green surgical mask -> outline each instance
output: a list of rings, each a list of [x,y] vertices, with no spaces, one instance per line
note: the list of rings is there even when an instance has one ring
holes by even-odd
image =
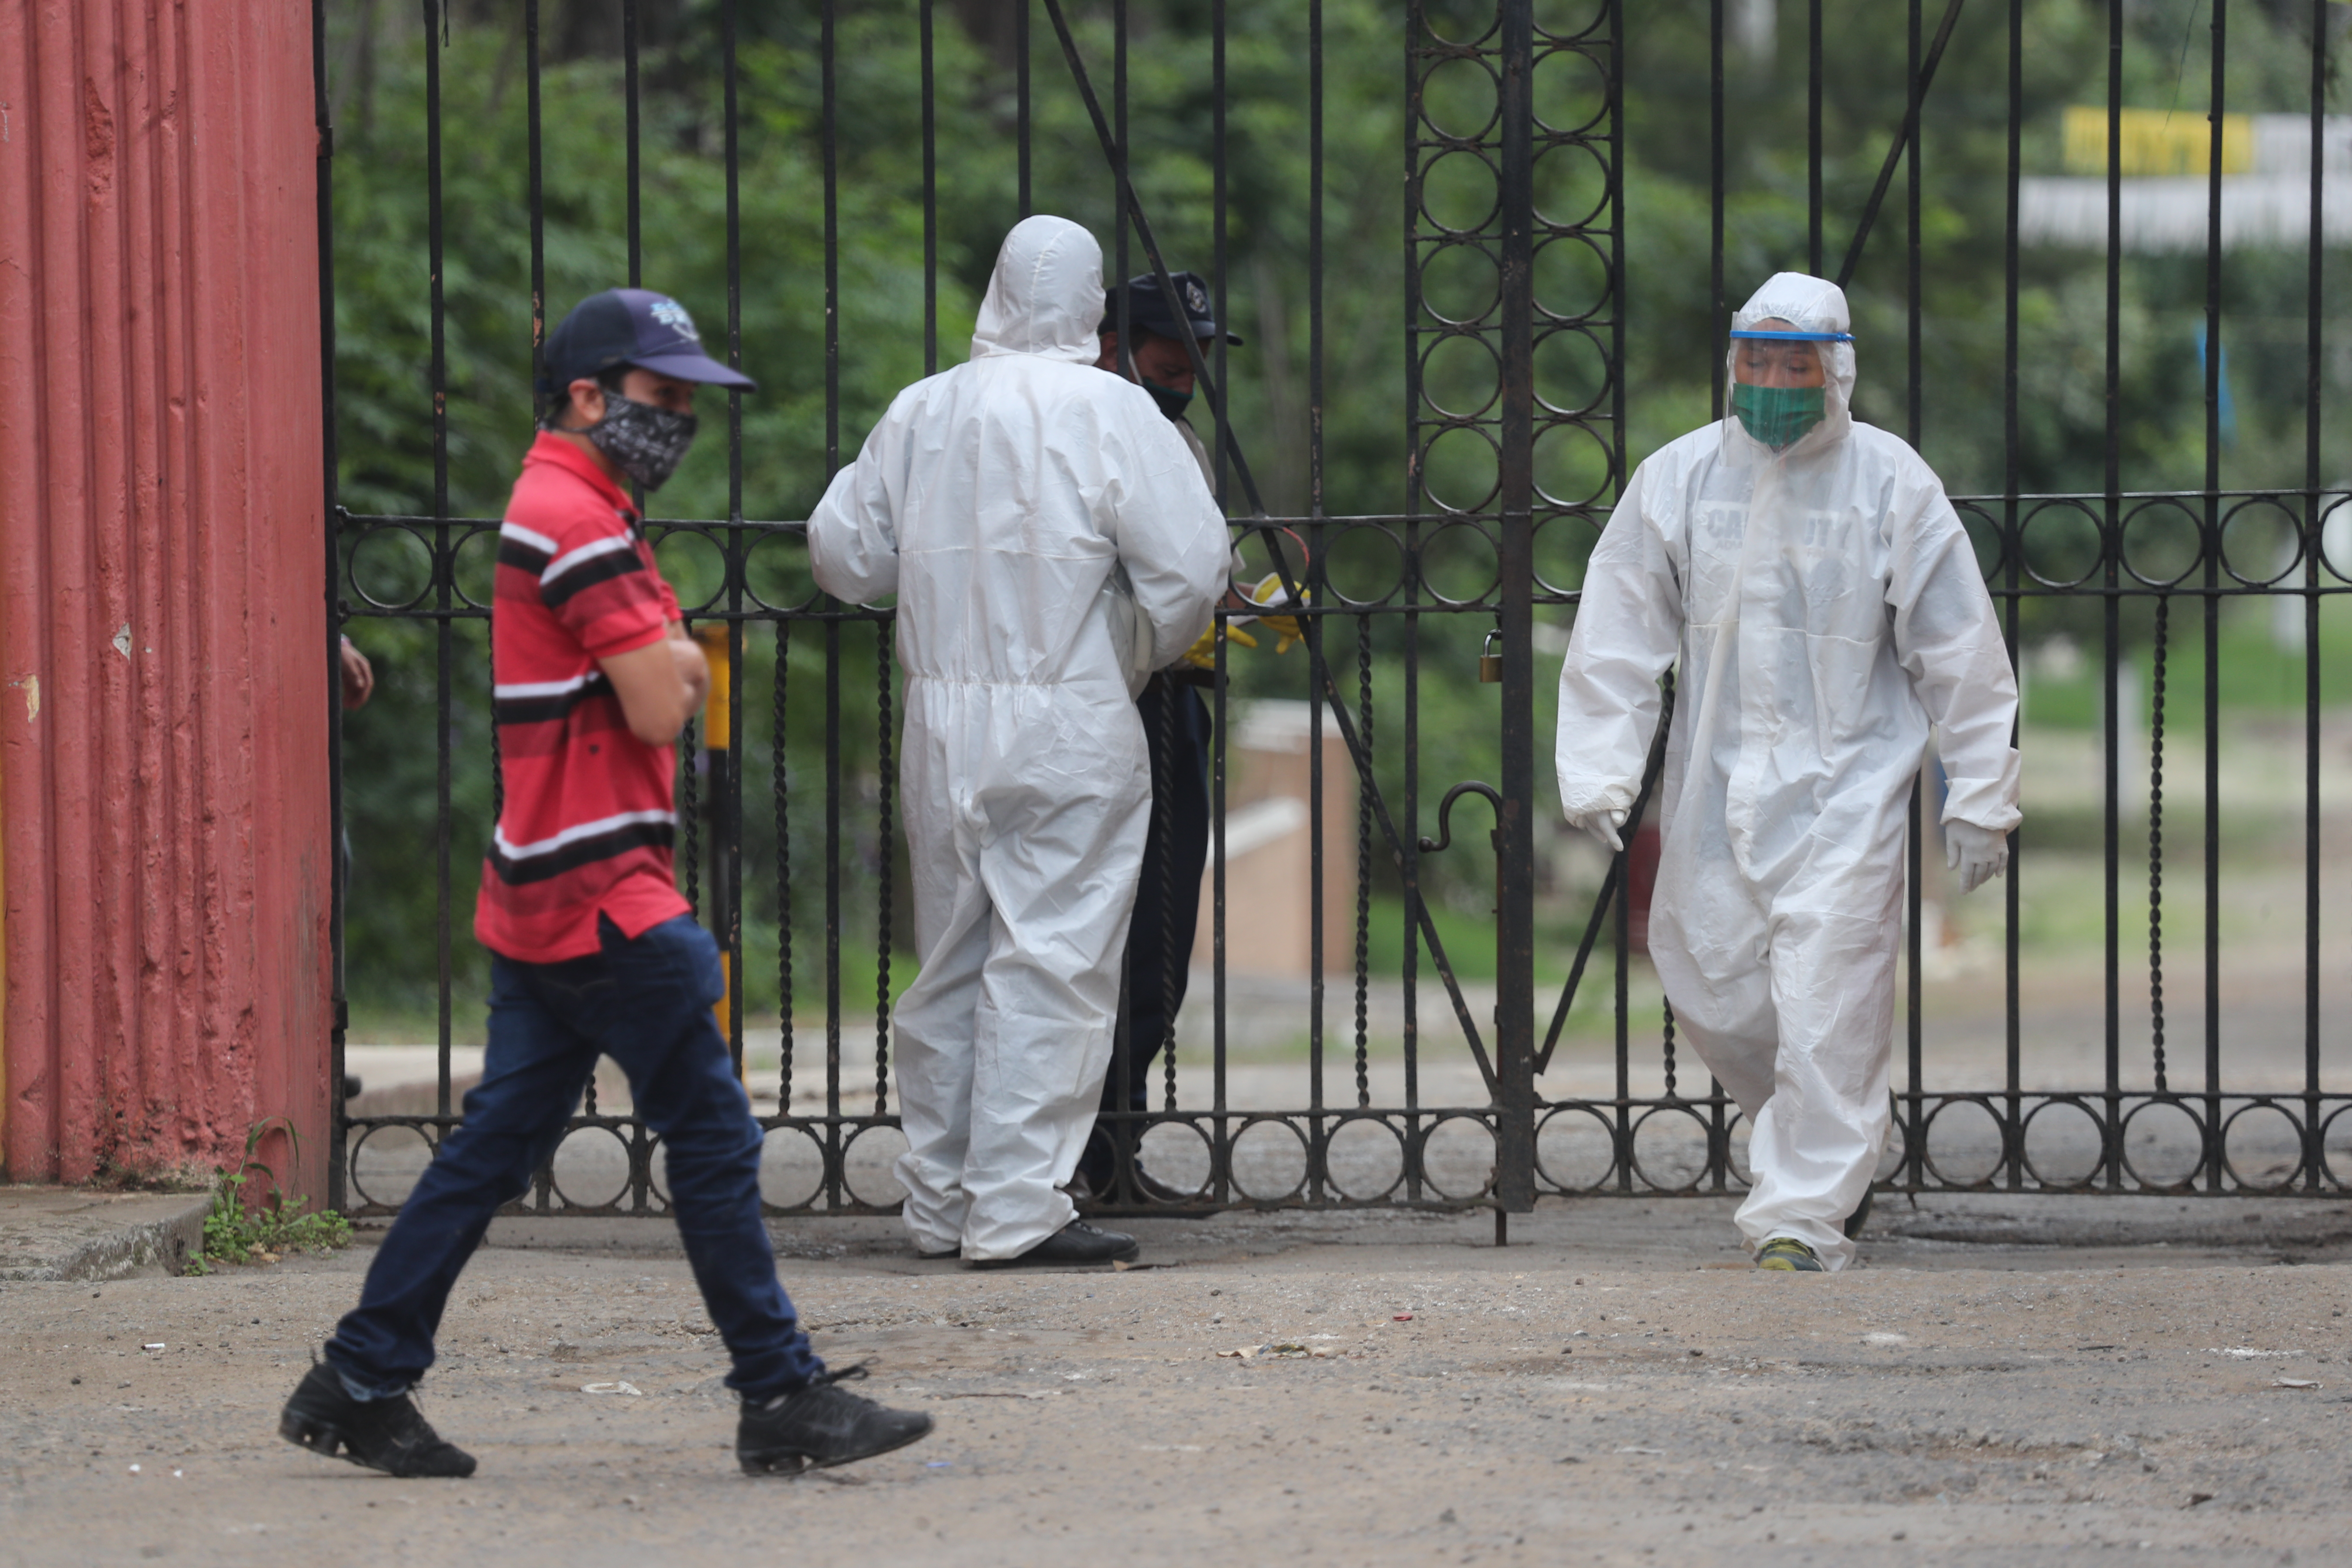
[[[1778,450],[1793,444],[1822,422],[1825,415],[1825,387],[1769,387],[1734,384],[1730,399],[1732,410],[1751,437]]]

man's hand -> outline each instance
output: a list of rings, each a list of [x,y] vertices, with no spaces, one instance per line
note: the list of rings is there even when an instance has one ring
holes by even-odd
[[[1212,671],[1215,668],[1215,648],[1216,628],[1213,623],[1182,656],[1182,660],[1195,668]],[[1254,648],[1257,642],[1239,626],[1228,624],[1225,634],[1229,640]]]
[[[669,636],[661,641],[597,661],[614,689],[631,733],[646,745],[671,745],[685,724],[700,710],[709,688],[709,668],[701,651],[678,623],[672,623]]]
[[[345,636],[341,642],[340,671],[342,706],[346,710],[354,710],[363,707],[372,696],[374,680],[371,662]]]
[[[1971,892],[1989,879],[2003,875],[2010,857],[2007,834],[1996,833],[1962,820],[1953,819],[1944,824],[1948,850],[1948,867],[1959,872],[1963,894]]]
[[[1624,808],[1605,811],[1597,811],[1584,816],[1570,815],[1567,819],[1570,826],[1588,835],[1612,853],[1621,853],[1624,850],[1620,832],[1629,814]]]

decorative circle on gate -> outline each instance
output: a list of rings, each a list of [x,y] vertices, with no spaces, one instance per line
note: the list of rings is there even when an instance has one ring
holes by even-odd
[[[1541,405],[1550,413],[1570,418],[1589,417],[1607,396],[1611,386],[1605,351],[1591,330],[1581,326],[1563,326],[1546,330],[1536,340],[1533,357],[1535,395]]]
[[[1531,71],[1533,110],[1538,128],[1559,136],[1590,136],[1608,113],[1610,99],[1606,70],[1601,63],[1580,48],[1562,46],[1539,52]]]
[[[1547,1112],[1536,1130],[1534,1152],[1539,1179],[1563,1194],[1594,1193],[1605,1187],[1616,1172],[1614,1132],[1602,1112],[1583,1104],[1554,1107]]]
[[[1479,152],[1452,151],[1442,153],[1423,168],[1421,184],[1422,213],[1438,232],[1450,236],[1477,236],[1496,217],[1499,207],[1499,188],[1494,168]]]
[[[1428,593],[1441,602],[1454,605],[1478,604],[1495,592],[1499,577],[1498,555],[1493,540],[1483,524],[1473,521],[1448,523],[1424,532],[1420,556],[1422,583]]]
[[[1209,1201],[1213,1195],[1214,1154],[1211,1135],[1200,1124],[1188,1121],[1157,1121],[1148,1126],[1139,1141],[1139,1157],[1147,1172],[1159,1183],[1184,1195],[1184,1201]]]
[[[2352,580],[2352,502],[2340,495],[2323,507],[2318,538],[2323,563],[2339,583]]]
[[[2255,497],[2238,501],[2226,512],[2220,528],[2222,563],[2231,577],[2242,585],[2264,587],[2301,574],[2303,557],[2301,531],[2297,519],[2277,497]]]
[[[1753,1127],[1748,1118],[1735,1110],[1725,1132],[1726,1165],[1730,1181],[1742,1190],[1753,1186],[1754,1179],[1749,1155]]]
[[[1441,138],[1454,142],[1475,142],[1493,132],[1499,111],[1499,86],[1493,64],[1475,55],[1455,55],[1434,63],[1422,78],[1420,106],[1423,121]]]
[[[1370,605],[1387,602],[1403,586],[1405,552],[1396,533],[1386,525],[1358,523],[1335,530],[1323,559],[1326,590],[1349,605]]]
[[[1475,332],[1454,332],[1437,336],[1423,353],[1421,386],[1423,399],[1432,409],[1447,418],[1478,418],[1493,406],[1500,392],[1501,368],[1493,347]]]
[[[632,1173],[628,1142],[617,1130],[597,1126],[580,1126],[569,1130],[559,1143],[550,1165],[551,1194],[560,1207],[605,1210],[619,1203],[628,1193]]]
[[[2203,557],[2201,523],[2196,514],[2177,498],[2162,498],[2135,504],[2124,520],[2122,552],[2126,570],[2140,584],[2158,587],[2178,584],[2198,567]]]
[[[854,1203],[872,1208],[889,1209],[900,1204],[908,1194],[894,1170],[897,1160],[907,1152],[908,1142],[901,1130],[891,1124],[867,1124],[853,1132],[842,1152],[842,1180],[845,1194]]]
[[[1475,326],[1489,318],[1499,298],[1499,262],[1495,254],[1473,238],[1427,247],[1420,262],[1421,302],[1425,312],[1448,326]]]
[[[2098,1113],[2076,1096],[2052,1096],[2024,1114],[2021,1140],[2021,1160],[2025,1176],[2044,1188],[2081,1188],[2094,1184],[2105,1167],[2104,1123]]]
[[[1954,503],[1973,552],[1980,574],[1989,584],[2001,576],[2007,558],[2002,523],[1995,514],[1978,503],[1964,501]]]
[[[1305,1135],[1286,1119],[1272,1115],[1248,1119],[1234,1138],[1228,1152],[1231,1185],[1240,1196],[1255,1203],[1281,1203],[1297,1195],[1304,1188],[1309,1165]]]
[[[1347,1199],[1366,1203],[1389,1195],[1402,1180],[1405,1165],[1404,1142],[1398,1129],[1385,1119],[1370,1113],[1348,1116],[1328,1135],[1325,1147],[1325,1167],[1329,1183]]]
[[[1979,1097],[1956,1097],[1944,1100],[1927,1113],[1923,1128],[1924,1141],[1923,1163],[1942,1185],[1963,1188],[1984,1186],[2000,1172],[2007,1154],[2007,1138],[2000,1118],[1988,1100]]]
[[[2352,1142],[2352,1133],[2338,1133],[2336,1123],[2352,1111],[2352,1105],[2339,1105],[2322,1123],[2319,1142],[2319,1153],[2322,1163],[2322,1179],[2339,1191],[2347,1184],[2345,1167],[2338,1164],[2337,1156],[2340,1152],[2352,1153],[2346,1146]]]
[[[1430,500],[1444,511],[1461,514],[1475,514],[1488,510],[1497,492],[1500,468],[1499,451],[1494,437],[1482,427],[1457,425],[1439,430],[1423,448],[1423,480]]]
[[[1874,1185],[1897,1179],[1904,1168],[1908,1157],[1907,1133],[1898,1110],[1890,1126],[1887,1141],[1875,1167],[1872,1178]]]
[[[762,1204],[776,1209],[799,1209],[812,1205],[823,1191],[825,1168],[824,1152],[821,1141],[813,1130],[788,1125],[768,1128],[763,1138],[759,1180]]]
[[[2262,1099],[2240,1107],[2223,1121],[2221,1142],[2225,1171],[2241,1189],[2263,1192],[2282,1191],[2291,1186],[2302,1173],[2305,1166],[2301,1124],[2289,1110],[2274,1101]]]
[[[1614,479],[1613,455],[1601,433],[1584,423],[1558,422],[1542,428],[1535,437],[1533,459],[1536,488],[1543,501],[1562,508],[1579,508],[1594,504],[1611,489]]]
[[[349,548],[345,576],[355,595],[371,608],[393,611],[408,610],[421,605],[435,586],[434,549],[420,529],[404,523],[377,523],[367,526]]]
[[[2204,1165],[2204,1124],[2202,1119],[2183,1102],[2153,1099],[2136,1106],[2124,1115],[2120,1142],[2123,1168],[2128,1178],[2141,1188],[2161,1191],[2187,1191]]]
[[[2028,574],[2036,582],[2049,587],[2066,588],[2083,584],[2099,567],[2101,556],[2101,521],[2088,505],[2074,499],[2059,499],[2036,503],[2021,525],[2021,561]]]
[[[1560,142],[1542,149],[1536,158],[1533,174],[1535,215],[1545,223],[1560,229],[1582,228],[1596,223],[1610,202],[1611,188],[1610,175],[1598,150],[1581,142]]]
[[[1602,26],[1611,13],[1611,0],[1535,0],[1534,21],[1538,35],[1547,39],[1564,43],[1581,40]]]
[[[805,612],[814,608],[820,596],[810,573],[803,530],[764,529],[747,549],[745,559],[745,591],[751,603],[761,609]]]
[[[1430,36],[1446,44],[1468,47],[1489,43],[1500,22],[1500,10],[1496,0],[1423,0],[1421,10]]]
[[[1695,1107],[1674,1105],[1649,1108],[1634,1121],[1629,1140],[1629,1152],[1635,1182],[1656,1192],[1681,1193],[1695,1191],[1708,1174],[1710,1131],[1704,1115]]]
[[[1459,1201],[1474,1199],[1494,1189],[1496,1159],[1493,1131],[1483,1119],[1464,1113],[1443,1117],[1423,1132],[1418,1149],[1423,1183],[1444,1198]]]
[[[1541,593],[1558,595],[1580,590],[1590,556],[1598,541],[1601,527],[1593,517],[1580,512],[1548,515],[1537,523],[1532,551],[1538,587]],[[1569,628],[1563,626],[1559,628],[1564,637]]]
[[[667,1153],[665,1141],[653,1136],[649,1141],[646,1155],[647,1168],[647,1194],[648,1209],[652,1212],[667,1212],[671,1206],[671,1197],[667,1177]]]
[[[402,1205],[434,1156],[436,1143],[425,1129],[406,1123],[379,1124],[367,1129],[351,1147],[348,1173],[351,1190],[362,1206],[392,1208]]]
[[[704,525],[659,524],[659,536],[655,544],[656,563],[688,616],[700,615],[715,608],[725,595],[728,575],[725,548]]]
[[[499,531],[496,526],[478,526],[466,531],[453,545],[451,580],[459,602],[469,608],[485,609],[490,607],[495,593],[496,554],[499,547]]]
[[[1612,295],[1611,261],[1591,237],[1570,234],[1548,238],[1535,250],[1531,266],[1533,300],[1539,312],[1561,323],[1583,322],[1596,316],[1610,303]]]

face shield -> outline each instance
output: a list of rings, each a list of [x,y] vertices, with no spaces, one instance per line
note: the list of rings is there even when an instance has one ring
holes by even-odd
[[[1767,318],[1753,327],[1731,331],[1728,359],[1732,376],[1729,402],[1731,411],[1752,439],[1779,451],[1791,446],[1822,423],[1827,413],[1832,377],[1829,362],[1832,345],[1852,344],[1850,332],[1800,330],[1780,318]]]

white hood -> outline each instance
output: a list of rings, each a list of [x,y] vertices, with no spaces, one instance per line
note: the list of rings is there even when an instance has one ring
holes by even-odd
[[[1099,246],[1085,227],[1058,216],[1038,214],[1012,228],[1003,243],[980,311],[972,342],[972,358],[1020,353],[1090,366],[1100,354],[1097,331],[1104,298]]]
[[[1797,331],[1843,333],[1851,331],[1848,305],[1842,289],[1832,282],[1801,273],[1781,272],[1769,278],[1733,317],[1732,331],[1754,330],[1759,322],[1773,319],[1785,321]],[[1798,447],[1809,451],[1843,436],[1849,426],[1856,363],[1853,343],[1819,344],[1827,375],[1824,419]],[[1727,345],[1727,375],[1734,378],[1730,348]],[[1737,421],[1727,415],[1727,422],[1737,428]]]

